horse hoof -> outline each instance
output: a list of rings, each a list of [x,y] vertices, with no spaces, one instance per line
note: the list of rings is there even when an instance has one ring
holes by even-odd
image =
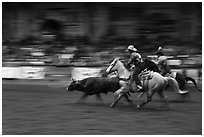
[[[134,103],[132,102],[134,101],[130,100],[127,102],[131,105]]]
[[[112,104],[111,103],[110,108],[113,108],[114,106],[114,104]]]
[[[171,109],[168,107],[161,106],[155,109],[161,111],[167,111]]]
[[[141,109],[141,106],[139,105],[137,105],[137,109]]]

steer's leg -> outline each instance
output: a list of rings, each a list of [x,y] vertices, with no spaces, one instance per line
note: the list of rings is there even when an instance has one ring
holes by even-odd
[[[86,94],[83,94],[79,100],[78,99],[77,103],[82,103],[86,101],[88,94],[84,93]]]
[[[97,92],[96,97],[99,101],[100,100],[103,104],[103,101],[100,94],[98,93]]]

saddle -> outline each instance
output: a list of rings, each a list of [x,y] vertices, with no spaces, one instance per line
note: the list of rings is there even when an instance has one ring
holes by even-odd
[[[169,76],[175,79],[177,74],[177,72],[171,71],[171,72],[166,74],[165,76],[168,77]]]
[[[153,78],[153,74],[152,76],[153,71],[150,71],[146,69],[144,70],[138,75],[141,79],[142,80],[149,80]]]

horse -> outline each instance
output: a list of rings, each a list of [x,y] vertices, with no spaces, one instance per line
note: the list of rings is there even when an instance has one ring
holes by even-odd
[[[78,102],[82,102],[84,100],[89,96],[92,95],[96,95],[96,99],[97,98],[102,102],[103,102],[101,97],[100,94],[101,93],[108,94],[106,93],[111,92],[113,93],[120,88],[119,79],[116,77],[108,78],[110,77],[90,77],[82,80],[78,80],[72,79],[71,83],[66,87],[66,90],[69,91],[80,91],[84,93],[81,98],[80,98]],[[129,94],[128,93],[123,96],[126,98],[127,103],[132,103],[132,102],[129,96],[131,95]]]
[[[194,85],[197,90],[201,92],[201,89],[199,89],[196,82],[194,78],[188,77],[182,74],[172,71],[171,74],[167,74],[166,76],[170,76],[175,79],[176,79],[177,83],[178,81],[179,88],[180,90],[184,90],[185,88],[186,83],[189,81],[193,82]],[[154,62],[146,58],[142,60],[144,61],[143,62],[139,62],[135,67],[136,67],[135,70],[136,72],[134,73],[139,74],[140,71],[144,69],[151,70],[155,72],[160,72],[158,65]]]
[[[167,95],[166,97],[164,94],[164,90],[167,84],[167,83],[171,86],[173,90],[179,93],[187,93],[183,91],[180,91],[178,84],[175,79],[174,79],[170,77],[164,77],[160,74],[158,72],[150,71],[148,72],[150,72],[145,79],[142,79],[143,85],[143,87],[146,87],[146,91],[145,91],[147,95],[147,99],[140,104],[137,105],[138,110],[139,109],[152,100],[152,97],[156,92],[164,103],[165,102],[167,109],[168,107]],[[120,58],[115,58],[106,70],[107,75],[108,74],[114,71],[117,71],[118,76],[120,80],[125,80],[128,82],[128,86],[131,87],[136,83],[130,79],[131,73],[131,72],[125,68],[124,64],[118,59]],[[111,104],[111,107],[114,107],[123,95],[123,93],[130,92],[131,92],[131,88],[129,89],[125,89],[128,91],[123,91],[118,93],[118,97],[117,98],[113,104]],[[143,71],[141,68],[140,71],[137,72],[142,74],[140,75],[142,76]],[[117,91],[116,92],[117,94]]]

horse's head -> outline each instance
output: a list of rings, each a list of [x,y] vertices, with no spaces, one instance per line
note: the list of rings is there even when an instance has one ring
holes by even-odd
[[[78,89],[79,86],[80,88],[80,84],[79,80],[72,79],[71,83],[66,87],[66,90],[69,91],[73,91]]]
[[[111,63],[107,69],[106,70],[107,75],[108,74],[114,71],[117,71],[118,67],[117,62],[118,64],[119,58],[115,58]]]
[[[117,77],[122,78],[129,78],[129,77],[131,74],[131,72],[130,72],[126,69],[124,65],[119,59],[120,58],[115,58],[110,65],[106,70],[106,73],[109,74],[112,72],[117,71]]]

